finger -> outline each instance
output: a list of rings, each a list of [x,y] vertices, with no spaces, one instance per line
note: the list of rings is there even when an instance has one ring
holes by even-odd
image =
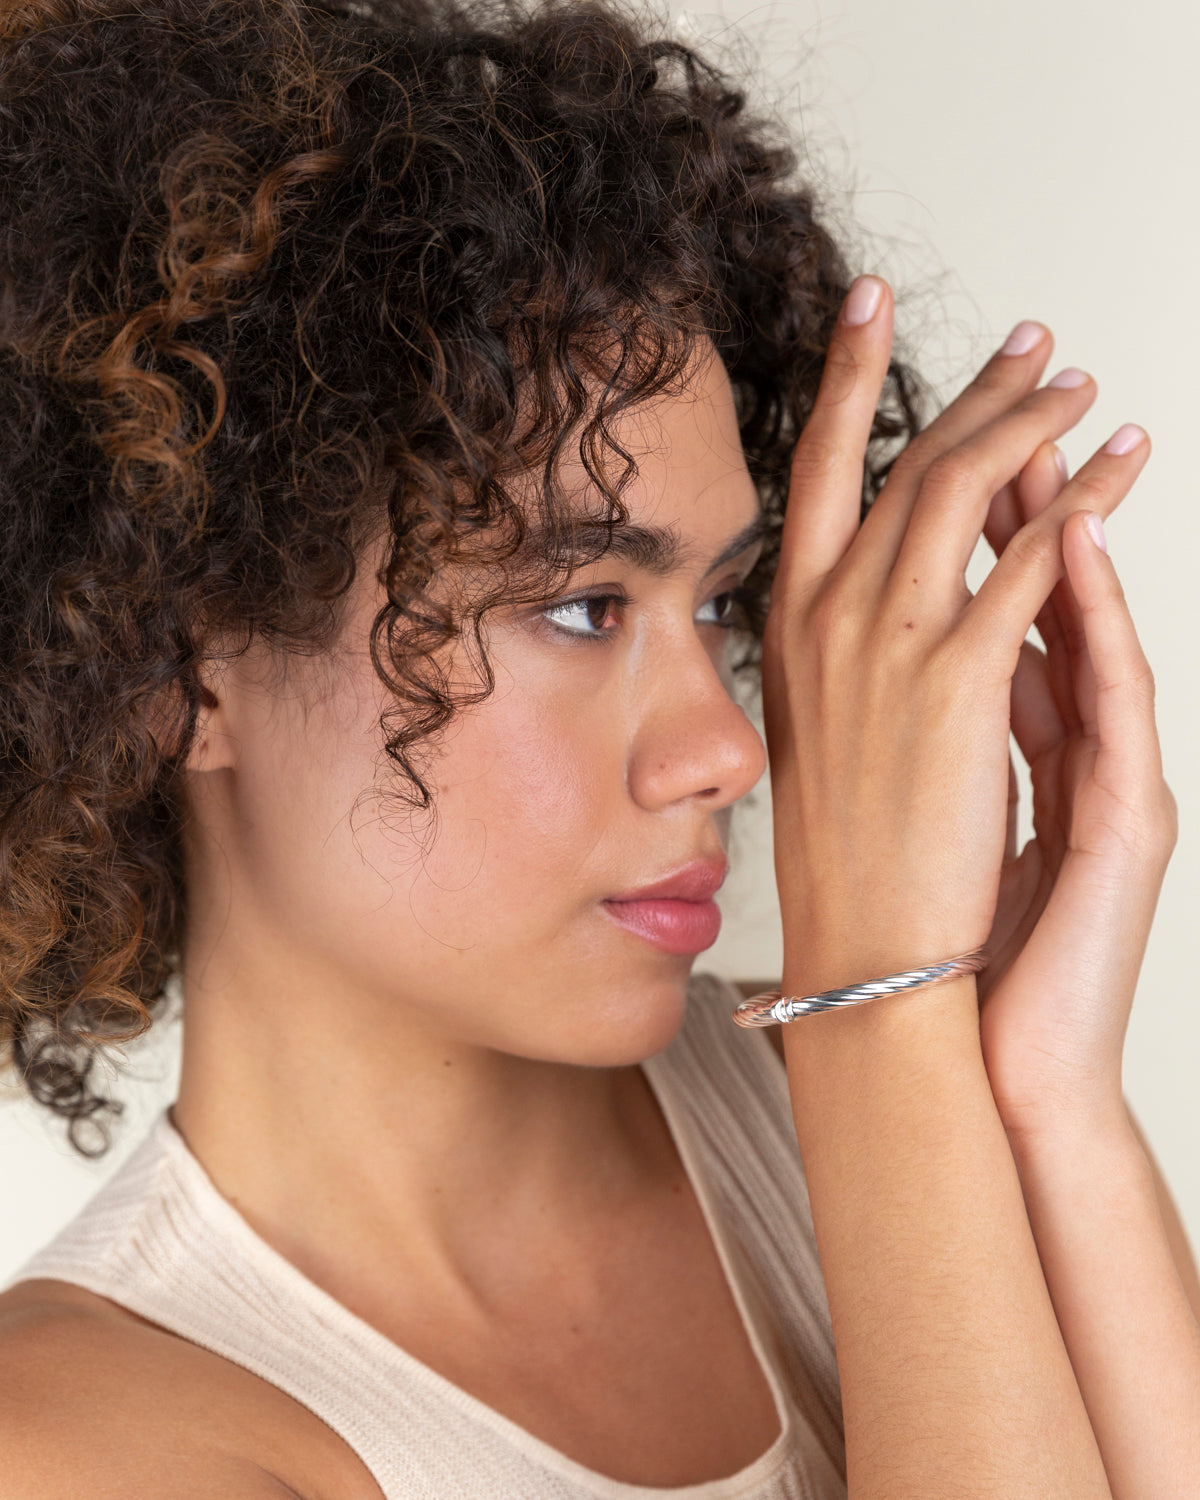
[[[1035,619],[1035,625],[1046,649],[1048,679],[1067,734],[1078,734],[1080,721],[1076,700],[1078,664],[1081,654],[1086,657],[1082,623],[1074,593],[1066,577],[1062,577],[1055,584],[1047,601]],[[1019,510],[1025,522],[1043,513],[1062,490],[1069,475],[1065,456],[1056,448],[1053,473],[1046,458],[1035,470],[1029,468],[1019,477],[1016,487]]]
[[[998,558],[1019,527],[1045,511],[1060,494],[1070,474],[1064,454],[1053,443],[1046,443],[1038,449],[1014,482],[997,492],[984,527],[985,536]],[[1075,701],[1075,661],[1083,635],[1073,594],[1066,579],[1060,579],[1034,622],[1046,650],[1046,674],[1065,733],[1078,732],[1079,722]]]
[[[824,576],[838,563],[857,532],[861,512],[866,451],[890,359],[894,304],[889,286],[881,278],[860,276],[850,288],[828,349],[817,398],[793,451],[789,488],[773,595],[789,597]]]
[[[992,356],[966,388],[898,455],[883,490],[873,503],[862,527],[867,543],[893,559],[898,549],[921,483],[931,463],[1004,414],[1035,390],[1053,350],[1053,338],[1043,324],[1019,323],[1003,346]]]
[[[1043,513],[1024,524],[1014,536],[958,619],[953,632],[962,648],[975,660],[988,661],[1009,676],[1015,669],[1022,640],[1064,572],[1061,535],[1069,513],[1085,507],[1107,518],[1125,496],[1150,456],[1150,444],[1143,429],[1125,427],[1080,469]]]
[[[1008,757],[1008,779],[1006,833],[1004,863],[1009,863],[1018,856],[1017,844],[1019,829],[1019,786],[1010,746]]]
[[[1004,485],[993,495],[983,529],[984,535],[996,556],[1000,555],[1010,539],[1022,525],[1024,519],[1018,502],[1016,481]],[[1036,453],[1030,464],[1037,461]]]
[[[1047,442],[1038,448],[1016,479],[1000,487],[993,496],[983,526],[983,533],[995,556],[999,557],[1013,536],[1028,519],[1042,511],[1058,494],[1067,478],[1065,458],[1055,444]]]
[[[1011,729],[1026,763],[1032,767],[1039,757],[1062,742],[1065,735],[1065,726],[1049,682],[1046,656],[1037,646],[1025,640],[1021,646],[1016,670],[1013,677],[1011,699]]]
[[[1084,733],[1098,737],[1105,758],[1118,767],[1118,776],[1135,787],[1162,780],[1161,752],[1154,716],[1154,678],[1139,640],[1119,578],[1107,552],[1093,540],[1088,526],[1089,512],[1074,514],[1064,529],[1063,549],[1069,576],[1078,597],[1094,689],[1080,708]]]
[[[1068,478],[1065,457],[1055,443],[1047,442],[1038,447],[1015,479],[998,490],[992,500],[983,528],[984,534],[996,556],[1000,555],[1011,538],[1024,523],[1045,510],[1061,491]]]
[[[1041,445],[1062,435],[1077,423],[1096,398],[1096,384],[1081,372],[1070,372],[1071,384],[1045,386],[932,463],[925,475],[894,563],[894,584],[903,593],[916,575],[932,610],[960,606],[966,568],[974,551],[995,492],[1018,475]]]

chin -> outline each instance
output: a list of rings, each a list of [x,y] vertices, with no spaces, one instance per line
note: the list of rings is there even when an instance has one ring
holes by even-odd
[[[577,1018],[562,1042],[564,1050],[558,1060],[591,1067],[623,1067],[637,1064],[663,1050],[676,1038],[682,1026],[686,1011],[689,970],[638,982],[612,983],[586,1015]]]

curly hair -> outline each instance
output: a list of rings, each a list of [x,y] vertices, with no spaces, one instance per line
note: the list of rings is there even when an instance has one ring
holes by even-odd
[[[399,795],[417,810],[432,805],[417,755],[464,704],[482,701],[493,685],[479,626],[487,607],[522,590],[539,599],[627,519],[622,493],[637,469],[611,427],[620,411],[674,385],[699,337],[714,343],[732,383],[744,452],[772,531],[745,590],[740,673],[755,672],[795,439],[810,410],[849,273],[781,126],[751,114],[729,75],[619,0],[10,0],[0,8],[0,903],[0,1055],[35,1100],[64,1118],[75,1151],[96,1158],[110,1148],[104,1120],[124,1107],[93,1086],[97,1058],[148,1029],[178,968],[186,921],[180,768],[210,697],[199,670],[218,642],[262,640],[282,657],[326,649],[368,540],[386,544],[370,657],[390,696],[380,727]],[[864,514],[896,445],[918,427],[919,382],[895,360],[877,416],[864,483]],[[571,514],[552,482],[565,446],[578,433],[578,454],[604,502],[596,515]],[[495,588],[453,607],[435,587],[457,563],[484,564]],[[444,651],[460,639],[475,651],[479,685],[453,696]],[[537,476],[534,510],[512,492],[512,475]]]

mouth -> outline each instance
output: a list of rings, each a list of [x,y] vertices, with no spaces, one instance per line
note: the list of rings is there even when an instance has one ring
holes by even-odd
[[[721,912],[714,900],[693,901],[675,898],[654,897],[640,900],[605,900],[602,905],[611,918],[627,931],[663,951],[673,954],[698,954],[716,943],[721,924]]]
[[[713,897],[724,881],[728,868],[727,861],[722,858],[696,860],[655,882],[603,901],[602,905],[610,917],[626,930],[663,951],[675,954],[698,954],[716,943],[721,924],[721,913]]]

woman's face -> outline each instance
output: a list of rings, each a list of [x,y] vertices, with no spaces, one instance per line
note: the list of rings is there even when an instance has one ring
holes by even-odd
[[[194,921],[184,971],[204,988],[285,986],[368,1026],[376,1046],[412,1027],[467,1043],[553,1061],[617,1067],[649,1056],[671,1041],[682,1019],[686,981],[696,955],[717,937],[702,907],[618,907],[612,901],[702,861],[715,884],[723,874],[730,807],[757,783],[766,766],[763,741],[730,694],[728,598],[756,561],[757,542],[725,556],[759,514],[758,499],[742,454],[729,379],[709,346],[692,362],[688,392],[658,398],[625,417],[618,434],[638,459],[641,475],[626,493],[631,523],[675,538],[677,556],[611,552],[575,573],[553,602],[505,606],[486,616],[484,637],[497,685],[484,703],[458,711],[421,770],[435,797],[434,815],[411,814],[387,793],[395,772],[380,750],[379,714],[390,700],[371,666],[366,641],[383,593],[371,565],[360,569],[334,656],[290,661],[282,684],[252,650],[212,681],[220,702],[190,764],[189,902]],[[566,473],[586,505],[585,476],[577,461]],[[624,594],[628,604],[578,598]]]

